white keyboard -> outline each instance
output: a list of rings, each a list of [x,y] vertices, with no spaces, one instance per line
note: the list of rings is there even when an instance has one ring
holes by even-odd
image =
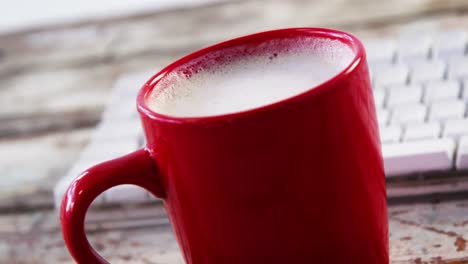
[[[388,179],[411,175],[420,175],[426,173],[441,172],[441,177],[446,177],[447,173],[459,174],[468,170],[468,42],[468,31],[455,30],[446,32],[389,39],[363,41],[367,51],[380,130],[386,175]],[[144,145],[144,140],[135,105],[135,97],[140,87],[155,71],[123,75],[115,84],[112,95],[100,123],[97,127],[89,144],[67,174],[55,187],[54,191],[56,206],[60,205],[63,194],[70,183],[80,172],[97,163],[126,154]],[[108,190],[97,199],[93,204],[119,204],[148,202],[154,200],[147,192],[138,187],[123,185]]]

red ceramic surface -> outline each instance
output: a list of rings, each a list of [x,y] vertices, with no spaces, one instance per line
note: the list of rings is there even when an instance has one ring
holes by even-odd
[[[162,198],[186,262],[195,264],[260,263],[337,263],[388,264],[388,235],[385,184],[375,110],[363,46],[354,36],[338,31],[314,28],[297,28],[264,32],[224,42],[188,55],[165,68],[146,83],[140,92],[137,103],[147,140],[147,147],[124,157],[100,164],[84,172],[72,183],[63,200],[61,219],[64,238],[72,255],[78,263],[107,263],[90,246],[85,236],[83,225],[86,210],[94,198],[108,188],[121,184],[136,184]],[[326,37],[344,42],[356,52],[353,63],[337,76],[315,88],[292,98],[269,105],[237,113],[211,117],[189,118],[169,117],[152,111],[145,105],[145,98],[161,77],[177,67],[209,52],[241,44],[254,45],[270,39],[302,36]]]

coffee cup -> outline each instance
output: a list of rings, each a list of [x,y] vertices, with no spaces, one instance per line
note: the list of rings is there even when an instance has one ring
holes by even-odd
[[[337,263],[388,264],[388,230],[385,182],[376,115],[364,49],[360,41],[348,33],[323,28],[290,28],[259,33],[226,41],[195,52],[174,62],[155,75],[143,85],[136,101],[147,143],[145,147],[125,156],[99,164],[81,173],[71,184],[65,194],[61,209],[61,222],[65,242],[73,258],[79,263],[108,263],[90,246],[84,231],[85,214],[92,201],[105,190],[121,184],[133,184],[141,187],[162,200],[186,262],[191,264],[270,263]]]

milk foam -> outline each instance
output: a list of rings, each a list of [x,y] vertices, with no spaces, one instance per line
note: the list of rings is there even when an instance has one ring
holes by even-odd
[[[147,100],[148,106],[154,111],[166,115],[183,117],[208,116],[238,112],[269,104],[297,95],[313,88],[330,79],[346,68],[351,62],[355,55],[349,46],[337,40],[321,38],[302,38],[300,39],[278,40],[270,41],[254,47],[238,47],[208,54],[165,76],[157,83]],[[216,65],[205,62],[215,59]],[[245,53],[241,57],[238,53]]]

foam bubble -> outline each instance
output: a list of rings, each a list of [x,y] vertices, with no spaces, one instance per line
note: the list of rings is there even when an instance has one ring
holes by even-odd
[[[154,88],[147,100],[147,104],[152,110],[165,115],[187,117],[218,115],[242,111],[279,101],[296,95],[306,91],[328,80],[346,68],[351,62],[355,55],[351,48],[338,40],[322,38],[301,37],[301,38],[273,40],[259,44],[238,47],[210,53],[192,61],[180,67],[163,77]]]

